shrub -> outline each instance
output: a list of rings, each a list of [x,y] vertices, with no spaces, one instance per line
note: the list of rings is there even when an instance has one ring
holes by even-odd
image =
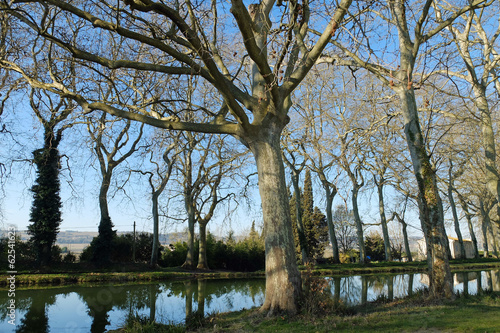
[[[174,267],[181,266],[184,262],[186,258],[187,252],[188,247],[186,242],[177,242],[173,244],[174,250],[167,248],[163,251],[160,257],[159,264],[165,267]]]
[[[340,263],[350,263],[359,261],[359,254],[358,252],[354,250],[350,250],[349,252],[345,253],[340,253],[339,256]]]
[[[69,250],[66,255],[64,257],[62,261],[65,263],[74,263],[76,261],[76,257],[73,253],[72,254]]]
[[[385,254],[384,241],[382,237],[379,233],[374,232],[366,236],[365,240],[365,244],[366,256],[375,261],[381,261],[385,260]]]
[[[248,238],[239,242],[235,242],[231,237],[225,242],[222,240],[217,240],[210,232],[207,236],[207,256],[208,266],[212,269],[225,269],[237,271],[254,271],[264,269],[265,265],[265,252],[263,243],[260,239]],[[168,267],[174,267],[182,265],[186,259],[187,249],[187,244],[184,242],[178,242],[174,244],[174,250],[165,249],[161,255],[160,265]],[[195,241],[195,259],[199,258],[198,257],[199,242]]]
[[[32,241],[21,241],[20,237],[16,236],[14,244],[15,253],[16,261],[16,267],[20,267],[33,268],[36,263],[36,254],[33,245]],[[8,238],[0,238],[0,264],[3,267],[7,267],[8,253]],[[62,258],[61,253],[61,249],[58,245],[53,245],[51,249],[51,262],[54,263],[61,262]]]
[[[132,233],[123,234],[114,236],[110,247],[110,260],[113,262],[131,262],[133,258],[133,251],[134,241]],[[136,254],[135,256],[136,262],[149,262],[151,256],[153,239],[153,235],[149,233],[137,233],[135,243]],[[89,246],[85,248],[80,256],[80,261],[91,261],[94,253],[97,242],[97,237],[95,237]],[[159,250],[159,254],[161,253],[162,249],[160,246]]]
[[[135,314],[135,315],[130,314],[126,319],[125,326],[122,330],[128,333],[164,333],[162,332],[168,333],[185,332],[186,328],[182,325],[166,324],[156,323],[155,321],[144,315]]]
[[[323,277],[315,277],[313,274],[313,265],[308,264],[303,275],[303,294],[301,306],[302,312],[306,315],[314,317],[317,317],[329,314],[335,312],[345,312],[346,308],[340,299],[335,300],[331,292],[330,284],[328,279]]]

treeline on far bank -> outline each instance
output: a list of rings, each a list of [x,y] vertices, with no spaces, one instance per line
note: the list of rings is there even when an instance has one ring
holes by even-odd
[[[217,239],[213,234],[207,233],[207,259],[209,268],[213,269],[246,272],[261,270],[265,269],[265,251],[263,238],[255,232],[251,232],[245,239],[237,240],[230,234],[224,239]],[[135,242],[132,232],[115,236],[109,249],[111,262],[115,264],[142,263],[146,264],[150,262],[152,252],[153,234],[143,232],[135,235]],[[52,245],[51,266],[69,265],[74,266],[81,265],[87,267],[92,267],[92,259],[95,243],[95,239],[78,257],[56,245]],[[186,258],[187,252],[187,246],[186,242],[179,241],[168,246],[160,246],[158,255],[159,259],[158,264],[162,267],[175,267],[182,266]],[[15,242],[16,260],[16,267],[21,270],[35,268],[36,256],[33,244],[29,241],[24,242],[17,238]],[[0,238],[0,263],[1,267],[7,267],[9,244],[7,238]],[[199,240],[195,241],[195,260],[199,257]]]

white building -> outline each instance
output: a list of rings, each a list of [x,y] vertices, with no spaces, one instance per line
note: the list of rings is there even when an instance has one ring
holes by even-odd
[[[460,258],[460,244],[457,238],[452,237],[448,237],[449,244],[451,253],[452,259]],[[418,260],[422,260],[426,258],[427,254],[426,249],[426,243],[424,238],[417,241],[417,256]],[[465,248],[465,254],[467,259],[474,258],[474,248],[472,240],[463,239],[463,243]]]

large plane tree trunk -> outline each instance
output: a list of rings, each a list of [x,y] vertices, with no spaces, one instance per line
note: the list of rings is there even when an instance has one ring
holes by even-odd
[[[435,170],[432,167],[429,154],[426,150],[422,133],[418,118],[418,112],[413,88],[410,86],[400,89],[401,104],[405,122],[405,134],[410,153],[419,191],[418,196],[420,216],[422,227],[426,235],[428,257],[427,259],[429,272],[431,293],[436,297],[443,296],[447,298],[453,297],[453,286],[447,248],[447,241],[444,229],[444,218],[441,198],[439,196]]]
[[[296,313],[298,309],[298,302],[301,292],[301,278],[296,264],[295,249],[292,230],[292,224],[285,180],[285,175],[280,146],[280,135],[283,127],[275,122],[255,129],[257,133],[252,133],[246,140],[255,158],[258,172],[259,188],[262,204],[264,224],[266,263],[266,297],[260,311],[272,314],[281,312]]]

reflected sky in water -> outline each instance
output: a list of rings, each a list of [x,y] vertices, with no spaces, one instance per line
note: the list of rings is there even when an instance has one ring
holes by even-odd
[[[0,332],[72,332],[91,332],[100,333],[121,327],[128,314],[138,314],[154,318],[157,322],[168,323],[182,323],[188,314],[198,312],[205,314],[240,310],[260,306],[264,301],[265,279],[215,280],[171,281],[149,284],[81,286],[76,285],[43,289],[20,289],[16,291],[16,326],[9,325],[7,307],[9,301],[6,290],[0,294]],[[327,278],[332,296],[348,305],[353,305],[372,301],[382,296],[389,299],[403,297],[427,286],[427,276],[423,274],[400,274],[398,275],[371,275]],[[500,290],[500,271],[491,271],[460,273],[454,274],[455,291],[461,293],[477,294],[477,290]]]

